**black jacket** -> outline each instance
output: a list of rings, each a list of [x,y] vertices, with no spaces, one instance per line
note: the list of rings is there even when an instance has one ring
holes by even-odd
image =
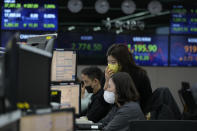
[[[144,70],[136,69],[134,70],[132,70],[132,72],[130,74],[133,80],[138,91],[140,95],[140,105],[143,112],[145,113],[145,108],[149,99],[152,97],[152,91],[151,84],[146,72]]]
[[[92,95],[91,100],[91,102],[89,106],[88,107],[87,113],[86,115],[89,121],[90,120],[94,122],[97,122],[107,115],[107,114],[111,108],[111,105],[105,102],[103,95],[104,94],[104,90],[101,88],[97,93]]]
[[[181,114],[177,104],[172,95],[169,89],[167,88],[157,88],[154,92],[152,97],[148,103],[148,105],[146,109],[146,112],[151,112],[151,119],[157,119],[155,120],[161,119],[159,120],[169,119],[173,120],[171,119],[177,120],[181,119]]]

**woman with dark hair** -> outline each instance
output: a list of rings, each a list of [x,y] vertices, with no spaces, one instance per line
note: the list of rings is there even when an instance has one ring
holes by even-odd
[[[108,65],[105,71],[105,78],[106,80],[104,88],[105,89],[107,88],[110,76],[111,76],[115,73],[120,71],[122,72],[126,72],[130,75],[133,80],[136,87],[139,93],[140,97],[140,105],[144,113],[145,113],[145,110],[146,104],[148,100],[152,95],[152,90],[151,86],[150,81],[145,70],[135,64],[135,62],[131,53],[126,45],[118,44],[114,44],[108,49],[107,53],[107,57]]]
[[[113,118],[111,118],[110,122],[105,126],[104,122],[104,131],[113,131],[117,130],[118,131],[122,130],[126,131],[129,130],[129,122],[133,120],[143,120],[145,119],[140,107],[137,101],[138,101],[139,97],[138,91],[136,90],[135,85],[132,79],[128,73],[124,72],[120,72],[113,74],[109,80],[109,83],[107,88],[104,93],[104,99],[109,103],[118,105],[117,106],[117,110],[116,112],[112,111],[114,115]],[[111,113],[110,111],[110,113],[103,119],[107,119]]]

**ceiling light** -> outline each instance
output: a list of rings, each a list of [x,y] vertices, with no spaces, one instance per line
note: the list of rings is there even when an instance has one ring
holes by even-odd
[[[98,27],[94,27],[93,30],[94,31],[100,31],[101,29],[101,27],[99,25]]]
[[[130,28],[130,21],[128,19],[127,21],[123,23],[123,28],[126,28],[128,31]]]
[[[145,23],[142,21],[138,21],[137,23],[137,27],[138,26],[140,30],[144,30],[145,27]]]
[[[74,26],[69,26],[68,29],[68,31],[71,31],[76,29],[76,27]]]
[[[121,21],[116,21],[115,24],[116,29],[117,28],[121,28],[123,24],[123,22]]]
[[[107,29],[110,30],[112,25],[111,22],[110,18],[108,16],[107,19],[103,21],[104,24]]]
[[[116,34],[119,34],[123,32],[123,29],[121,28],[117,30],[116,29]]]

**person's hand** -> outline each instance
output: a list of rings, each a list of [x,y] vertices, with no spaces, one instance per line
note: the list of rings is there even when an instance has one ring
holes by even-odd
[[[108,87],[108,83],[110,78],[114,73],[111,69],[109,69],[108,65],[105,70],[105,82],[104,89],[105,91]]]
[[[107,82],[114,73],[111,69],[108,68],[108,65],[105,70],[105,78]]]
[[[85,92],[85,84],[82,84],[81,87],[81,98],[84,98]]]

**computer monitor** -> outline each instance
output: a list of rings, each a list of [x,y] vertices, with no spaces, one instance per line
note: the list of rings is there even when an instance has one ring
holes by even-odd
[[[51,73],[51,81],[52,83],[63,82],[67,82],[74,81],[76,80],[77,64],[77,55],[76,51],[69,50],[63,49],[55,49],[53,52],[52,64]]]
[[[65,110],[60,110],[54,111],[50,113],[36,114],[32,115],[28,115],[21,118],[19,126],[20,130],[21,131],[74,131],[74,109],[63,109]]]
[[[14,111],[4,114],[0,115],[0,131],[19,131],[18,128],[19,120],[21,117],[21,111],[17,110],[18,111]]]
[[[51,66],[52,54],[42,50],[30,46],[24,45],[20,45],[19,55],[18,82],[18,86],[19,84],[17,91],[18,102],[28,102],[30,105],[38,107],[42,107],[49,106],[50,100],[50,70]]]
[[[16,44],[16,40],[14,40],[8,44],[7,50],[5,56],[5,80],[6,84],[5,91],[5,95],[6,99],[10,102],[9,107],[5,107],[11,110],[16,109],[16,105],[20,103],[28,103],[28,107],[32,108],[39,107],[46,107],[50,106],[50,76],[51,66],[52,54],[46,51],[33,47],[26,45],[22,45]]]
[[[57,35],[56,33],[52,34],[38,35],[32,36],[34,37],[29,37],[27,40],[27,45],[30,45],[40,49],[47,50],[51,52],[53,48],[54,44],[54,40],[56,39]]]
[[[130,131],[187,131],[185,130],[192,131],[196,131],[197,127],[197,121],[192,121],[176,120],[172,121],[174,120],[148,120],[144,121],[134,121],[130,122]]]
[[[62,109],[67,108],[74,107],[75,109],[76,114],[80,114],[81,106],[81,93],[80,93],[81,91],[80,84],[74,83],[68,84],[70,83],[63,85],[57,85],[51,86],[51,90],[60,90],[61,92],[61,98],[60,102],[61,100],[60,105],[61,105],[60,108]]]

